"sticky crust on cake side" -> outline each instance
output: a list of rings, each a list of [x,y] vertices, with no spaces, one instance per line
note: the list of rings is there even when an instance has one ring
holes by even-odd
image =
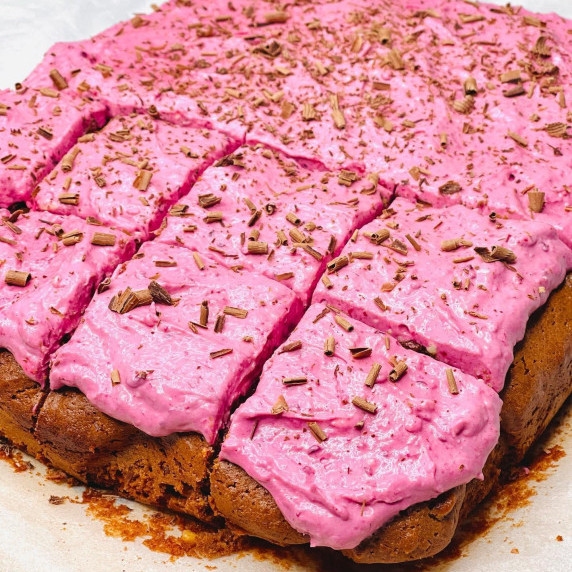
[[[472,480],[457,501],[459,512],[453,507],[444,519],[436,519],[429,508],[435,501],[420,503],[405,511],[355,548],[343,552],[355,561],[363,563],[399,562],[427,557],[436,554],[451,541],[459,519],[459,513],[464,517],[482,501],[498,480],[503,466],[508,466],[519,460],[545,428],[572,391],[572,274],[569,274],[562,285],[552,294],[547,303],[530,318],[525,337],[516,348],[514,362],[509,371],[503,395],[504,402],[501,414],[501,439],[491,454],[483,471],[485,480]],[[215,463],[211,478],[211,493],[215,507],[226,519],[253,535],[281,544],[299,544],[309,540],[293,529],[283,517],[270,493],[253,479],[241,468],[226,461]],[[531,364],[529,369],[522,367],[523,362]],[[524,421],[520,417],[523,413],[529,415]],[[414,541],[406,540],[414,533]]]

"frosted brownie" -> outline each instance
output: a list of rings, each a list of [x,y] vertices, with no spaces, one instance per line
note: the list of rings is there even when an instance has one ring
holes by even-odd
[[[220,133],[179,127],[149,116],[135,116],[113,118],[102,130],[83,137],[65,156],[59,165],[34,191],[34,207],[60,214],[75,214],[85,219],[91,217],[122,229],[142,240],[149,238],[151,232],[156,229],[172,204],[189,190],[201,174],[211,163],[232,150],[238,145]]]
[[[212,261],[199,266],[192,252],[183,248],[150,242],[144,245],[132,261],[115,272],[107,289],[95,297],[70,341],[61,347],[52,360],[50,386],[54,389],[70,386],[79,388],[97,409],[119,420],[127,422],[152,436],[165,436],[176,432],[193,431],[202,434],[208,443],[214,443],[229,414],[232,404],[248,390],[264,361],[289,332],[301,315],[302,304],[293,292],[284,286],[260,276],[238,275]]]
[[[483,379],[495,389],[500,390],[513,356],[513,346],[523,337],[528,317],[545,302],[551,291],[561,283],[567,270],[572,267],[572,253],[558,238],[554,229],[547,225],[530,221],[493,221],[475,211],[458,206],[441,209],[418,206],[398,197],[383,216],[360,229],[356,242],[349,242],[339,257],[330,263],[328,271],[314,293],[313,301],[330,303],[366,323],[390,334],[406,345],[426,351],[438,359]]]
[[[548,222],[558,228],[561,238],[572,247],[572,199],[566,179],[571,166],[572,147],[569,139],[572,116],[565,103],[572,98],[572,60],[567,49],[572,24],[555,15],[534,14],[519,7],[501,7],[489,4],[460,5],[458,1],[422,2],[412,0],[406,3],[411,12],[412,34],[424,29],[417,42],[419,51],[417,73],[430,81],[441,98],[447,98],[451,126],[445,130],[435,128],[435,138],[443,136],[443,148],[432,149],[425,155],[417,155],[408,180],[397,192],[403,196],[418,197],[436,206],[456,202],[512,218],[536,219]]]
[[[46,377],[48,361],[53,351],[58,348],[63,337],[75,328],[97,285],[123,261],[134,253],[134,242],[119,230],[101,226],[93,226],[76,217],[66,217],[45,213],[11,214],[2,210],[0,224],[0,312],[0,348],[6,348],[12,353],[28,377],[43,385]]]
[[[158,439],[149,437],[127,424],[111,419],[93,407],[81,393],[73,389],[63,389],[44,396],[35,382],[27,378],[8,352],[0,352],[0,433],[19,446],[86,482],[106,486],[126,496],[159,506],[165,506],[204,519],[212,519],[208,506],[208,469],[213,458],[213,452],[198,434],[180,434]],[[509,422],[517,432],[511,434],[511,448],[517,446],[519,451],[525,450],[546,425],[572,389],[572,339],[569,334],[572,321],[572,283],[569,278],[530,319],[524,341],[518,345],[503,395],[502,423],[506,429]],[[396,562],[429,556],[445,547],[454,533],[458,520],[480,501],[498,477],[507,441],[501,438],[501,443],[493,450],[484,469],[485,481],[473,480],[465,487],[457,487],[429,502],[412,506],[346,554],[361,562]],[[237,466],[225,461],[216,464],[211,480],[211,490],[219,510],[250,533],[283,544],[308,542],[308,538],[297,532],[286,522],[269,493]]]
[[[162,243],[183,245],[204,258],[210,258],[236,271],[260,274],[279,281],[293,290],[306,302],[326,264],[341,248],[355,228],[367,222],[381,212],[389,193],[377,185],[377,176],[353,171],[330,172],[317,163],[293,160],[262,146],[242,146],[234,153],[222,159],[204,173],[187,197],[173,208],[158,241]]]
[[[286,520],[298,531],[308,535],[311,545],[345,549],[353,548],[403,510],[414,504],[433,498],[480,475],[487,458],[498,439],[501,401],[493,390],[481,381],[420,354],[403,348],[391,337],[320,305],[312,305],[288,340],[266,363],[256,391],[233,415],[229,432],[221,448],[220,458],[238,465],[271,493]]]
[[[99,411],[77,390],[68,388],[55,392],[44,393],[37,383],[27,377],[9,352],[0,349],[0,434],[16,446],[87,484],[109,488],[119,494],[145,503],[177,510],[208,522],[214,519],[208,501],[208,469],[214,457],[214,451],[201,436],[195,433],[171,435],[163,438],[150,437],[131,425],[112,419]]]
[[[49,173],[55,164],[73,145],[77,139],[87,131],[102,125],[105,120],[105,107],[101,105],[66,92],[67,82],[56,71],[47,87],[36,90],[24,88],[17,92],[7,91],[0,91],[0,207],[7,207],[14,203],[29,200],[35,186],[45,175]]]

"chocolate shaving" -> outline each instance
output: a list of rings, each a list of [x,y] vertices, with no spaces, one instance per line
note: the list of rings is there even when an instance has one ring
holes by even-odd
[[[117,369],[113,369],[110,374],[112,385],[117,385],[121,383],[120,373]]]
[[[357,407],[369,413],[374,414],[377,412],[377,405],[368,401],[361,397],[355,396],[352,400],[352,404]]]
[[[281,347],[278,353],[280,354],[282,353],[286,353],[298,350],[302,347],[302,343],[301,340],[295,340],[297,341],[290,342],[286,344]]]
[[[108,233],[94,233],[92,237],[91,244],[98,246],[114,246],[116,243],[116,235]]]
[[[170,209],[169,213],[171,216],[180,217],[186,216],[187,211],[189,207],[188,205],[180,204],[174,204]]]
[[[264,242],[256,241],[248,241],[247,246],[247,250],[249,254],[264,255],[268,254],[268,243]]]
[[[397,239],[394,239],[390,244],[386,245],[389,249],[393,250],[393,251],[403,255],[407,255],[408,251],[407,246],[402,242]]]
[[[339,256],[333,259],[329,262],[327,264],[328,273],[334,273],[341,269],[349,264],[349,260],[347,256]]]
[[[29,272],[10,270],[5,273],[5,283],[11,285],[21,287],[25,287],[29,282],[31,278],[31,274]]]
[[[49,73],[49,77],[50,77],[54,85],[58,90],[62,90],[67,88],[68,84],[65,79],[57,69],[52,69]]]
[[[333,288],[334,285],[333,284],[329,277],[325,274],[321,276],[321,281],[325,288],[329,289]]]
[[[381,364],[377,363],[372,364],[371,368],[365,380],[365,384],[370,388],[374,386],[381,370]]]
[[[324,345],[324,351],[325,355],[330,357],[334,355],[335,351],[335,345],[336,345],[334,336],[332,335],[331,335],[326,338]]]
[[[170,295],[165,288],[161,286],[158,282],[152,280],[149,284],[148,289],[153,300],[157,304],[161,304],[169,306],[173,306],[174,304],[172,299]]]
[[[248,314],[248,310],[227,306],[225,306],[224,310],[223,308],[223,313],[237,318],[244,319],[246,318]]]
[[[368,347],[351,347],[353,348],[349,348],[349,350],[351,354],[354,359],[361,359],[365,358],[370,357],[372,352],[372,348]]]
[[[233,352],[233,348],[225,348],[227,349],[222,349],[217,351],[211,352],[209,355],[211,359],[216,359],[224,356],[229,354]]]
[[[72,170],[75,160],[80,151],[80,147],[74,147],[69,152],[65,154],[61,161],[61,167],[63,172],[68,172]]]
[[[347,320],[342,316],[336,314],[334,317],[335,322],[346,331],[350,332],[354,330],[354,326]]]
[[[326,434],[317,422],[308,422],[308,426],[316,440],[320,443],[324,441],[328,438]]]
[[[289,408],[285,399],[283,395],[280,395],[279,397],[273,406],[270,412],[274,415],[279,415],[281,414],[289,411]]]
[[[208,208],[213,206],[219,203],[222,199],[222,197],[217,196],[212,193],[204,194],[198,196],[198,204],[203,208]]]
[[[530,210],[535,213],[539,213],[543,210],[545,202],[545,193],[540,191],[529,191],[527,194],[528,197],[529,207]]]
[[[307,383],[307,377],[303,376],[299,376],[297,377],[293,377],[283,378],[282,383],[287,386],[296,385],[301,385]]]
[[[363,233],[372,243],[379,245],[381,244],[390,237],[390,231],[387,229],[381,229],[373,233]]]
[[[62,234],[59,236],[65,246],[72,246],[82,241],[83,237],[83,233],[78,230],[74,230],[67,233]]]
[[[462,189],[460,184],[454,181],[450,180],[444,184],[439,187],[439,192],[444,195],[452,195],[461,191]]]
[[[120,314],[124,314],[138,307],[151,304],[153,300],[151,294],[148,289],[135,291],[128,287],[122,292],[120,292],[113,297],[110,302],[108,308],[112,311]]]
[[[567,137],[567,131],[568,127],[567,124],[560,122],[552,122],[554,123],[547,124],[544,129],[551,136],[557,138],[562,138]]]
[[[447,367],[446,371],[446,375],[448,383],[449,388],[449,392],[453,395],[459,394],[459,392],[454,375],[454,373],[452,369]]]
[[[253,53],[260,54],[265,57],[269,59],[273,59],[279,56],[282,51],[282,47],[280,43],[275,40],[272,40],[264,44],[257,46],[253,49]]]
[[[419,244],[410,234],[406,234],[406,238],[417,252],[421,250],[421,246]]]
[[[217,333],[221,333],[223,330],[225,322],[225,315],[223,314],[219,314],[216,319],[215,321],[214,332]]]
[[[193,257],[196,264],[199,270],[203,270],[205,267],[205,265],[202,260],[200,256],[197,252],[193,252]]]
[[[390,372],[388,377],[389,381],[396,382],[406,373],[408,367],[405,361],[397,361],[394,366],[394,367]]]
[[[77,193],[63,193],[58,196],[58,201],[63,204],[69,205],[76,206],[79,204],[79,194]]]
[[[137,175],[133,183],[134,188],[141,191],[146,191],[151,181],[153,174],[151,171],[145,170],[140,170]]]
[[[475,247],[474,249],[477,254],[481,257],[484,262],[490,263],[500,261],[512,264],[516,262],[516,255],[510,250],[504,247],[500,246],[493,246],[490,250],[486,247]]]
[[[208,327],[209,313],[208,301],[206,300],[205,300],[201,302],[199,318],[199,324],[204,328]]]
[[[441,242],[441,250],[448,252],[456,250],[461,247],[472,247],[473,243],[462,238],[458,238],[454,239],[446,239]]]

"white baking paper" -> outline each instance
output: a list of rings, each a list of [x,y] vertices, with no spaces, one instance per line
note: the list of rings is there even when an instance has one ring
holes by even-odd
[[[48,503],[51,495],[81,497],[81,489],[56,484],[44,478],[42,465],[33,459],[34,469],[16,474],[9,464],[0,461],[0,572],[24,572],[47,571],[62,572],[91,571],[206,571],[216,567],[217,572],[274,572],[286,569],[270,560],[262,561],[251,555],[213,560],[203,560],[186,557],[171,561],[168,555],[151,552],[140,541],[126,542],[105,535],[103,523],[87,515],[85,505],[66,502],[60,506]],[[572,408],[569,402],[568,410],[545,446],[561,445],[569,454],[559,461],[557,470],[548,471],[546,480],[532,485],[536,493],[529,506],[510,512],[507,517],[463,550],[460,559],[434,565],[430,572],[570,572],[572,568]],[[118,21],[151,10],[148,0],[0,0],[0,89],[9,87],[26,77],[53,43],[80,39],[91,36]],[[526,0],[521,3],[530,9],[542,12],[553,11],[572,19],[572,0]],[[130,518],[140,518],[150,510],[130,501],[122,501],[134,510]],[[313,572],[317,568],[310,563],[301,565],[292,563],[289,568],[292,572]],[[379,571],[389,572],[400,568],[384,566]]]

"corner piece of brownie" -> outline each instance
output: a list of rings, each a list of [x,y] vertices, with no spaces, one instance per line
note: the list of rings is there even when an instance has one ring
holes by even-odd
[[[105,105],[81,97],[67,90],[67,82],[50,81],[48,76],[49,86],[39,89],[29,89],[23,86],[18,92],[0,91],[0,207],[7,207],[14,203],[29,200],[37,183],[48,174],[56,163],[73,145],[78,138],[90,129],[101,126],[106,118]]]
[[[498,439],[501,401],[496,392],[479,380],[421,354],[402,348],[396,340],[323,305],[312,305],[288,340],[266,363],[256,392],[232,416],[230,430],[221,448],[220,459],[235,463],[270,492],[287,521],[299,532],[309,535],[311,544],[341,549],[353,548],[404,509],[419,502],[431,499],[482,474],[485,461]]]
[[[204,170],[212,163],[239,145],[220,133],[180,127],[147,115],[113,118],[101,131],[85,136],[68,152],[58,166],[34,191],[35,208],[61,214],[74,214],[84,218],[91,217],[124,230],[143,240],[148,240],[151,232],[156,229],[172,204],[189,190]]]

